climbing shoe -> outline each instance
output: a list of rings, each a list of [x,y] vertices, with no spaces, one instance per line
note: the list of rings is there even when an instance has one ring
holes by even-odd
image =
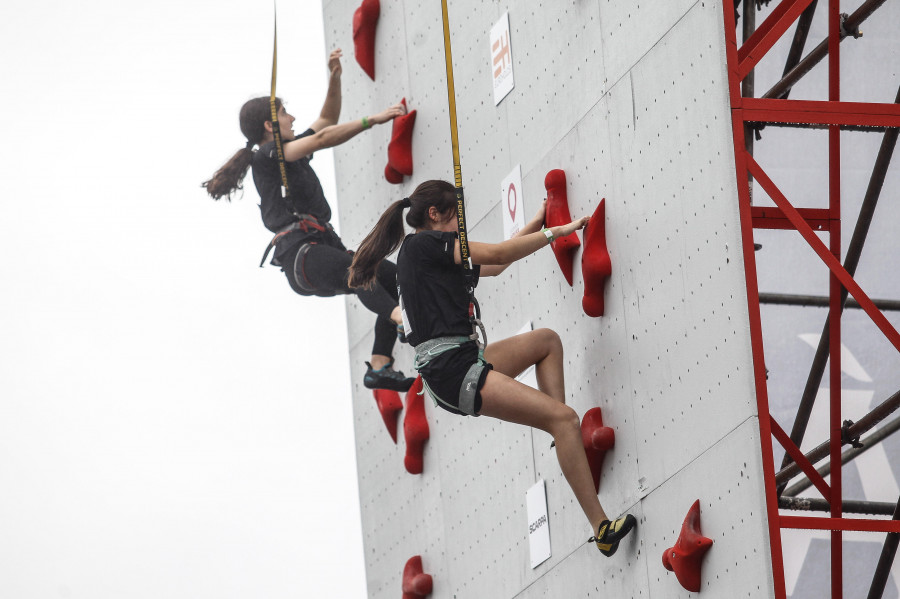
[[[378,370],[373,369],[369,362],[365,362],[367,366],[367,370],[364,376],[364,387],[371,389],[386,389],[401,392],[407,392],[414,382],[415,378],[407,377],[400,371],[396,371],[392,369],[393,361],[392,361]]]
[[[403,324],[396,324],[397,332],[397,338],[400,343],[408,343]]]
[[[600,552],[605,556],[610,557],[617,551],[620,540],[626,536],[636,525],[636,518],[629,514],[612,521],[605,520],[599,525],[597,535],[588,540],[595,542]]]

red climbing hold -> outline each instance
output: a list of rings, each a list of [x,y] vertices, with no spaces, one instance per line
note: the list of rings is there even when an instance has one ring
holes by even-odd
[[[416,116],[416,110],[411,110],[405,115],[394,118],[392,125],[392,135],[388,147],[388,163],[385,169],[385,177],[388,182],[396,184],[402,183],[404,175],[409,176],[413,175],[412,144],[412,134]],[[406,108],[406,101],[404,97],[401,102]]]
[[[422,379],[420,375],[407,392],[406,399],[406,413],[403,426],[406,443],[406,455],[404,461],[405,468],[411,474],[421,474],[423,470],[423,459],[424,445],[430,435],[424,407],[423,395],[419,394],[423,388]]]
[[[545,220],[546,226],[551,227],[568,224],[572,221],[567,200],[566,179],[565,172],[560,169],[555,169],[548,172],[544,182],[547,193],[547,202]],[[553,240],[551,246],[561,269],[569,285],[573,285],[573,270],[574,256],[581,243],[574,232],[566,236]]]
[[[397,420],[398,414],[402,409],[403,405],[399,395],[396,391],[385,389],[374,389],[373,393],[379,411],[391,437],[396,445],[397,439]]]
[[[607,451],[613,448],[615,441],[615,434],[613,429],[603,425],[602,415],[599,406],[587,411],[582,419],[581,428],[582,439],[595,486],[595,490],[599,493],[599,483],[603,459]]]
[[[354,13],[353,20],[353,37],[355,56],[358,63],[373,81],[375,80],[375,38],[376,28],[380,13],[380,0],[364,0]]]
[[[392,184],[398,184],[402,183],[404,178],[403,174],[391,167],[388,163],[385,167],[384,172],[385,179]]]
[[[662,558],[663,564],[666,569],[674,572],[678,581],[687,591],[696,592],[701,591],[701,560],[713,543],[712,539],[702,536],[700,525],[700,503],[698,498],[690,509],[683,523],[681,532],[675,545],[665,551]]]
[[[602,199],[591,218],[584,234],[584,251],[582,257],[582,271],[584,279],[585,291],[582,303],[584,312],[590,317],[598,317],[604,315],[604,289],[606,281],[611,274],[611,260],[606,246],[605,233],[605,199]]]
[[[433,581],[432,576],[423,572],[422,557],[417,555],[409,559],[404,567],[402,583],[402,599],[422,599],[432,593],[433,585]]]

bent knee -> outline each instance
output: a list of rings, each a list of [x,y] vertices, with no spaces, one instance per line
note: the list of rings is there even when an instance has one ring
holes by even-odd
[[[554,330],[547,328],[541,328],[534,331],[542,343],[552,350],[562,351],[563,348],[561,338]]]
[[[555,411],[554,419],[557,430],[561,432],[576,432],[580,433],[581,421],[576,411],[567,405],[560,403]]]

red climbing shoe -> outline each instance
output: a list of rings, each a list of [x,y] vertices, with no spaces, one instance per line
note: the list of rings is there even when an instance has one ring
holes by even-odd
[[[634,516],[628,514],[613,521],[605,520],[599,525],[597,535],[588,540],[595,542],[600,552],[605,556],[610,557],[617,551],[619,542],[636,526],[637,522]]]

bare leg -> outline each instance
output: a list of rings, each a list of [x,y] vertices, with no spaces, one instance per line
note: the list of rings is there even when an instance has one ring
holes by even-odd
[[[582,443],[579,417],[575,411],[549,395],[521,383],[500,372],[490,371],[481,392],[483,404],[479,414],[540,429],[552,435],[556,443],[557,455],[561,470],[586,516],[594,533],[600,523],[607,518],[597,496]]]
[[[485,350],[485,360],[491,363],[496,371],[512,378],[517,376],[531,365],[536,365],[536,374],[540,390],[559,402],[565,403],[565,391],[563,361],[563,348],[559,335],[550,329],[542,328],[505,339],[488,345]]]

